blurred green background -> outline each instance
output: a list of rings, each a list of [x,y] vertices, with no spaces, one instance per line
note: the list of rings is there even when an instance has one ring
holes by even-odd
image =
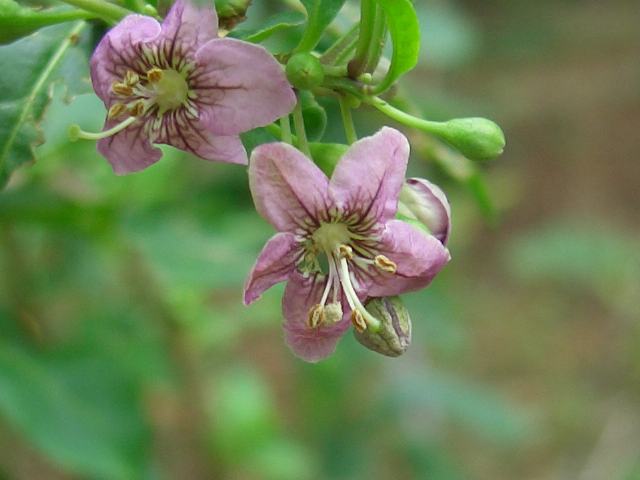
[[[292,357],[281,337],[280,288],[274,288],[249,309],[241,305],[243,280],[272,229],[253,210],[244,168],[200,161],[168,148],[162,161],[142,173],[117,178],[91,142],[68,144],[65,127],[72,122],[99,129],[105,112],[95,95],[82,95],[66,105],[59,90],[43,125],[47,142],[38,149],[38,163],[18,171],[0,198],[0,479],[212,479],[249,480],[362,479],[521,479],[640,480],[640,38],[638,2],[626,1],[417,0],[423,32],[422,64],[404,80],[402,90],[416,107],[433,119],[478,115],[494,119],[504,128],[508,144],[504,155],[495,162],[475,167],[447,152],[441,156],[427,140],[415,137],[411,173],[431,178],[445,189],[453,206],[452,261],[426,291],[405,296],[415,324],[413,345],[403,357],[388,360],[363,348],[348,334],[333,357],[315,366]],[[248,22],[255,25],[279,8],[279,2],[254,0]],[[361,135],[376,130],[386,119],[365,109],[356,118]],[[330,140],[343,140],[335,105],[328,101]],[[336,25],[358,16],[349,5]]]

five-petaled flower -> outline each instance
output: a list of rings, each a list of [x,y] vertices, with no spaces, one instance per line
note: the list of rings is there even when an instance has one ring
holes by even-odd
[[[98,149],[109,161],[118,175],[143,169],[159,160],[162,152],[151,144],[168,144],[190,152],[204,159],[241,164],[247,164],[247,155],[238,134],[265,125],[290,112],[295,104],[295,95],[277,61],[262,47],[237,40],[217,37],[217,17],[214,7],[197,8],[186,0],[177,0],[161,25],[153,18],[141,15],[129,15],[104,36],[91,58],[91,78],[96,92],[109,110],[104,131],[99,135],[76,131],[78,137],[99,139]]]
[[[287,343],[298,356],[308,361],[319,361],[332,353],[338,340],[351,324],[361,331],[369,328],[376,329],[380,322],[366,310],[362,303],[369,297],[391,296],[425,287],[451,258],[442,240],[395,218],[400,191],[403,185],[409,154],[409,145],[402,133],[385,127],[376,134],[354,143],[338,163],[330,180],[309,158],[285,143],[264,144],[255,149],[250,160],[249,173],[250,187],[258,212],[280,232],[267,242],[251,272],[245,286],[244,303],[251,304],[267,289],[281,281],[288,280],[283,299],[284,326]]]

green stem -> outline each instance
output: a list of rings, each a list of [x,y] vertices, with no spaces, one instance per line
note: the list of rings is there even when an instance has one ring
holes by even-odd
[[[302,112],[302,104],[299,98],[293,113],[293,119],[296,132],[298,139],[298,148],[306,155],[311,159],[311,154],[309,145],[304,124],[304,118]]]
[[[374,28],[376,13],[376,4],[375,0],[361,0],[359,37],[358,37],[354,59],[350,63],[350,74],[352,78],[356,78],[363,73],[367,62],[368,53],[371,47],[372,36]]]
[[[345,96],[340,96],[339,101],[340,109],[347,142],[352,145],[358,139],[353,120],[351,109],[348,100]]]
[[[376,10],[374,24],[372,30],[370,46],[367,55],[366,62],[364,66],[364,72],[372,73],[377,66],[382,55],[385,42],[386,32],[386,16],[381,6],[376,2]]]
[[[346,65],[336,66],[327,65],[323,65],[323,68],[325,75],[340,77],[344,77],[347,73],[347,69]]]
[[[15,19],[16,25],[25,22],[30,22],[31,25],[35,25],[44,26],[78,20],[84,20],[98,17],[94,13],[88,12],[84,10],[75,9],[71,10],[53,11],[45,10],[41,11],[36,14],[23,18],[19,17]]]
[[[324,52],[320,58],[321,63],[326,64],[337,64],[336,59],[341,55],[344,50],[353,46],[357,40],[359,25],[355,24],[342,36]]]
[[[414,128],[436,135],[441,135],[446,128],[444,123],[425,120],[409,114],[392,106],[379,98],[375,97],[366,97],[361,100],[371,105],[392,119],[404,125]]]
[[[282,141],[289,144],[293,144],[292,138],[292,134],[291,130],[290,119],[288,115],[287,115],[280,118],[280,125],[281,129],[280,136]]]
[[[62,0],[66,3],[95,14],[100,17],[108,21],[120,21],[123,17],[132,13],[130,10],[124,8],[108,2],[100,0]]]

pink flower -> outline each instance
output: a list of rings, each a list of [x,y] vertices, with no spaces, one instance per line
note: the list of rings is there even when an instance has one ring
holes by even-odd
[[[217,17],[214,7],[196,8],[187,0],[177,0],[161,25],[155,19],[140,15],[129,15],[104,36],[91,58],[91,77],[95,91],[109,110],[104,130],[100,135],[75,131],[78,137],[99,139],[98,150],[110,161],[116,174],[124,174],[144,169],[160,159],[161,152],[153,143],[169,144],[207,160],[247,164],[247,155],[238,134],[265,125],[290,112],[295,104],[295,95],[280,66],[272,56],[262,47],[237,40],[217,38]]]
[[[318,361],[331,354],[340,338],[352,322],[359,331],[379,328],[379,321],[362,306],[368,297],[390,296],[425,287],[450,259],[449,251],[437,238],[395,218],[400,190],[403,186],[410,145],[401,133],[391,128],[383,128],[377,134],[354,143],[340,161],[330,179],[309,159],[291,146],[281,143],[263,145],[254,150],[249,167],[250,187],[258,212],[280,232],[267,242],[251,272],[245,286],[244,303],[251,304],[267,289],[281,281],[288,280],[283,300],[285,339],[296,355],[307,361]]]

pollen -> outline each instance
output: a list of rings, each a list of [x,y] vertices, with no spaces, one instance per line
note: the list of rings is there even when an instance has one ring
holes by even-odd
[[[129,114],[132,116],[136,117],[141,115],[144,111],[145,107],[144,102],[140,101],[139,101],[135,103],[129,108]]]
[[[109,109],[108,114],[108,118],[111,119],[115,118],[119,116],[126,111],[127,107],[124,104],[120,103],[114,103]]]
[[[360,333],[364,332],[367,328],[367,324],[362,314],[357,308],[352,311],[351,318],[352,323],[355,329]]]
[[[130,70],[127,70],[127,71],[124,78],[124,83],[127,85],[132,87],[138,84],[140,80],[140,78],[138,74]]]
[[[392,273],[396,273],[397,269],[396,263],[392,261],[383,255],[377,255],[374,260],[374,263],[376,267],[385,272]]]
[[[156,67],[154,67],[147,72],[147,80],[151,83],[156,83],[161,81],[164,75],[163,74],[163,70],[160,69]]]
[[[322,305],[318,304],[310,309],[308,316],[308,323],[309,327],[313,329],[318,327],[323,323],[325,315],[324,314],[324,308]]]
[[[133,88],[130,86],[120,82],[114,82],[112,85],[112,91],[116,94],[118,95],[127,97],[132,95],[133,93]]]

